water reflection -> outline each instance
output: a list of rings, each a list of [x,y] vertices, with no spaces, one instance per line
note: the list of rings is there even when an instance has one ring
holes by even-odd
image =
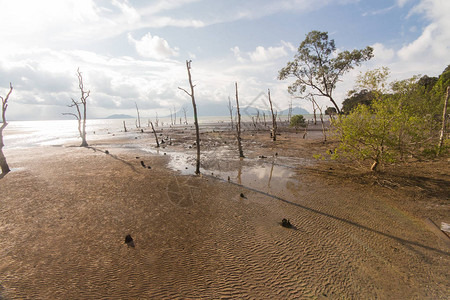
[[[279,158],[257,159],[245,159],[229,158],[225,153],[211,158],[204,158],[202,161],[201,173],[218,178],[225,181],[229,180],[238,184],[250,187],[268,193],[278,194],[286,192],[289,186],[296,185],[298,182],[295,177],[295,164],[291,162],[285,165],[279,163]],[[168,167],[179,172],[184,175],[193,175],[195,170],[195,156],[181,152],[171,152],[169,153],[171,159],[168,163]]]

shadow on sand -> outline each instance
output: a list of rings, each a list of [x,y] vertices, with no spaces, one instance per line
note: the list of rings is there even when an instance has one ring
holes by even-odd
[[[450,252],[443,251],[423,244],[398,237],[391,234],[380,231],[360,224],[353,221],[349,220],[320,211],[316,209],[305,206],[282,198],[244,185],[238,183],[232,182],[227,182],[229,183],[263,195],[283,202],[297,207],[308,211],[314,213],[336,220],[359,228],[376,234],[381,235],[394,240],[402,244],[410,246],[415,246],[438,253],[441,255],[450,256]],[[208,175],[204,175],[206,177],[222,181],[223,183],[228,181],[212,176]]]

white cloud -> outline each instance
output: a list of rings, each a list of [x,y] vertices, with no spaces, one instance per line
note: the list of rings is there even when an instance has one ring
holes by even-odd
[[[398,56],[404,61],[412,61],[421,62],[424,64],[445,64],[448,60],[448,55],[450,52],[450,19],[447,14],[450,10],[450,1],[442,0],[423,0],[411,10],[410,14],[422,14],[431,22],[423,30],[421,35],[417,39],[401,48],[398,52]]]
[[[386,62],[390,62],[395,56],[395,50],[393,49],[386,48],[383,44],[379,43],[376,43],[373,45],[372,46],[374,50],[374,59],[381,63]]]
[[[158,36],[153,36],[149,33],[145,34],[140,40],[135,40],[130,33],[128,36],[128,41],[134,45],[139,55],[146,58],[151,58],[160,60],[175,56],[178,56],[178,48],[171,48],[166,40]]]
[[[287,55],[287,53],[284,47],[285,46],[275,47],[271,47],[265,48],[262,46],[258,46],[255,50],[255,51],[249,54],[251,61],[256,62],[264,62],[278,59],[279,58]]]
[[[236,46],[230,49],[233,53],[238,62],[245,62],[245,59],[241,57],[241,52],[238,46]]]

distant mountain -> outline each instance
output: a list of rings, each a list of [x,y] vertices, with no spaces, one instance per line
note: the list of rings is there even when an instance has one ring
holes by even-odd
[[[248,106],[246,107],[240,108],[241,114],[246,113],[244,114],[251,115],[255,115],[259,112],[261,114],[265,113],[266,115],[270,115],[272,111],[268,110],[263,110]],[[298,107],[294,107],[292,110],[292,115],[302,114],[308,114],[310,113],[306,110],[302,108]],[[289,109],[282,110],[277,112],[276,112],[274,108],[274,114],[275,112],[279,115],[288,115],[289,113]]]
[[[111,115],[105,118],[106,119],[127,119],[136,118],[134,117],[129,115],[123,114],[113,114],[115,115]]]
[[[229,116],[229,112],[228,108],[226,104],[203,104],[197,106],[198,115],[203,117],[208,116],[218,116],[220,117],[225,116]],[[241,115],[256,115],[258,110],[261,115],[264,113],[267,115],[271,114],[270,110],[264,110],[249,106],[241,107],[240,110]],[[302,114],[311,114],[306,110],[299,107],[294,107],[291,115]],[[288,115],[289,108],[284,110],[280,111],[279,110],[278,115]],[[187,113],[188,118],[193,116],[192,107],[189,107]],[[185,116],[181,110],[176,113],[177,117]],[[236,114],[236,109],[237,108],[233,107],[233,114]],[[170,115],[166,116],[170,118]]]

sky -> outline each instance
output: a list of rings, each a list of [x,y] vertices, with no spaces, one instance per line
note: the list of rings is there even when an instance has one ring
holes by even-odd
[[[141,116],[153,118],[156,112],[161,116],[185,106],[192,110],[190,99],[179,87],[189,89],[185,60],[192,60],[191,69],[198,109],[204,115],[220,106],[226,111],[229,96],[235,102],[234,82],[238,82],[240,106],[253,105],[264,110],[268,88],[277,109],[286,109],[290,102],[311,112],[312,106],[304,100],[291,97],[287,91],[290,80],[281,81],[277,79],[278,71],[293,59],[298,47],[311,30],[326,31],[335,42],[338,51],[360,49],[370,46],[374,47],[374,58],[347,73],[338,84],[334,96],[340,106],[348,91],[353,88],[355,79],[359,73],[383,66],[389,67],[392,80],[409,78],[414,75],[438,76],[450,62],[450,0],[248,0],[59,0],[0,0],[1,21],[0,40],[0,96],[6,96],[10,81],[15,89],[10,97],[7,115],[8,120],[33,120],[70,118],[61,114],[74,111],[68,107],[72,98],[79,99],[77,68],[82,72],[85,89],[91,90],[88,100],[88,118],[100,118],[115,114],[135,114],[135,104],[139,107]],[[324,109],[332,104],[326,99],[317,99]]]

